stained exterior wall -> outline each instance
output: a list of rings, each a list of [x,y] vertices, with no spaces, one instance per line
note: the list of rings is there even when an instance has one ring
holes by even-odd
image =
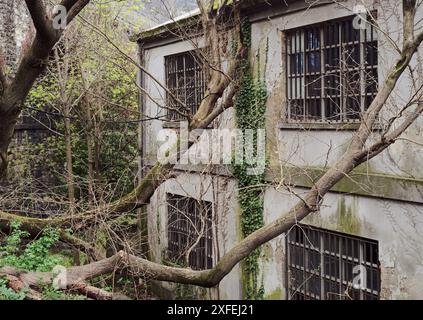
[[[166,201],[166,194],[170,193],[211,202],[213,203],[213,219],[214,223],[213,234],[213,262],[218,261],[221,256],[239,242],[240,238],[239,229],[239,212],[236,194],[236,182],[228,177],[191,174],[181,174],[178,178],[166,181],[156,192],[148,209],[148,227],[149,241],[151,252],[151,258],[156,262],[163,262],[165,258],[167,245],[167,225],[168,209]],[[237,265],[232,272],[222,281],[217,289],[201,290],[202,296],[213,299],[238,299],[242,294],[242,286],[240,269]],[[175,284],[166,284],[165,287],[171,292],[175,292]]]
[[[337,185],[326,197],[320,213],[306,218],[305,223],[373,239],[379,241],[381,271],[382,299],[423,298],[423,290],[420,285],[423,278],[423,202],[423,173],[421,169],[423,154],[421,146],[401,139],[388,150],[357,170],[357,174]],[[250,17],[252,24],[252,56],[261,58],[252,60],[255,71],[261,70],[261,76],[266,82],[269,94],[266,113],[267,148],[270,161],[268,180],[278,182],[282,176],[285,181],[297,186],[296,192],[303,193],[313,182],[309,177],[333,164],[348,147],[348,140],[352,135],[352,131],[324,127],[319,130],[286,126],[283,120],[285,100],[285,76],[282,57],[283,31],[323,21],[352,15],[354,6],[362,1],[345,1],[342,6],[331,4],[300,11],[296,5],[280,9],[286,13],[270,19],[266,16],[275,13],[275,8],[268,12],[259,12]],[[283,235],[264,246],[261,262],[265,297],[276,299],[286,299],[285,266],[285,240]],[[155,195],[150,208],[150,243],[158,258],[166,245],[165,229],[167,216],[165,208],[154,212],[159,203],[164,203],[164,190],[173,182],[167,182]],[[298,198],[277,186],[268,186],[265,195],[265,205],[264,216],[265,222],[271,222],[289,210]],[[164,56],[189,49],[188,42],[178,42],[146,48],[146,66],[159,80],[164,81]],[[378,11],[378,22],[396,44],[400,44],[401,14],[396,1],[383,1],[383,7],[378,7],[378,0],[373,7]],[[409,76],[404,73],[381,118],[386,120],[398,111],[398,107],[411,95]],[[391,40],[380,34],[378,40],[379,64],[378,69],[380,82],[384,79],[389,67],[397,56]],[[233,224],[239,221],[237,206],[236,191],[230,192],[215,185],[211,187],[213,193],[224,195],[233,206],[227,207],[218,202],[215,207],[215,216],[236,215],[230,218]],[[231,273],[231,278],[225,280],[220,287],[221,298],[242,298],[240,282],[242,277],[238,268]],[[153,121],[146,126],[146,144],[149,161],[154,162],[157,149],[157,133],[162,127],[162,121]],[[229,238],[219,239],[220,255],[224,254],[241,236],[238,227],[220,223],[218,232],[228,234]],[[407,139],[423,143],[421,118],[404,135]],[[173,185],[172,192],[185,190],[188,186],[196,187],[200,175],[192,173],[184,177],[184,188]],[[234,127],[233,112],[229,109],[219,120],[220,127]],[[148,80],[145,87],[158,100],[164,97],[163,91]],[[146,110],[149,116],[156,116],[159,109],[150,102],[146,102]],[[228,176],[226,180],[232,188],[237,182]],[[161,220],[159,233],[155,228],[158,216]],[[422,68],[415,58],[412,63],[412,67]],[[373,139],[377,138],[380,133],[376,130]],[[345,212],[349,218],[345,222]],[[423,15],[420,9],[417,16]],[[420,61],[421,52],[417,55]]]

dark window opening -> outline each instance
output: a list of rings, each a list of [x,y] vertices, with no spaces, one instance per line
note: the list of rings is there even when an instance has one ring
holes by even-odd
[[[359,121],[363,112],[367,109],[377,93],[378,73],[377,33],[370,19],[365,29],[354,29],[354,17],[341,20],[327,22],[317,25],[286,32],[287,98],[288,103],[287,114],[287,120],[293,122],[340,122]]]
[[[206,91],[207,85],[206,73],[204,65],[201,60],[196,51],[191,51],[165,57],[165,63],[166,85],[171,94],[167,93],[166,98],[167,116],[168,120],[181,120],[186,119],[189,114],[194,115],[197,111],[200,104],[204,97]]]
[[[195,270],[209,269],[213,267],[213,244],[212,221],[212,206],[211,202],[203,201],[172,194],[168,194],[167,198],[168,204],[168,258],[175,263],[185,264],[185,258],[189,251],[189,267]]]
[[[287,283],[288,299],[293,300],[378,300],[380,293],[380,271],[378,255],[378,242],[373,240],[340,233],[300,224],[293,227],[287,235],[286,240],[287,266]]]

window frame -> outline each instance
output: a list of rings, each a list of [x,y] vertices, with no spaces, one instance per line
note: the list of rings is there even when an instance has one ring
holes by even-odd
[[[165,119],[169,122],[177,122],[186,120],[189,115],[193,115],[196,113],[201,102],[204,98],[206,93],[208,81],[208,77],[205,63],[201,63],[201,59],[198,52],[204,49],[193,49],[164,56],[164,63],[165,83],[166,87],[172,94],[186,104],[190,109],[186,115],[179,114],[185,112],[183,106],[178,106],[177,104],[170,95],[167,90],[165,94],[166,111]],[[190,71],[194,71],[194,84],[192,87],[193,91],[194,101],[191,105],[187,104],[187,97],[192,97],[192,94],[187,94],[189,88],[187,88],[187,78],[186,74]],[[184,75],[182,76],[184,84],[181,88],[178,83],[174,87],[169,84],[170,82],[169,75],[173,74],[177,75],[182,72]],[[174,59],[174,62],[177,58],[182,57],[184,66],[182,70],[174,70],[172,73],[169,69],[172,62],[169,60]],[[186,68],[186,57],[192,57],[194,66],[193,64],[192,70]],[[183,90],[182,98],[181,100],[181,95],[177,90]],[[176,82],[179,82],[178,78],[176,78]]]
[[[304,299],[329,300],[333,298],[343,299],[343,289],[349,288],[352,293],[359,296],[359,300],[368,300],[364,298],[372,300],[376,300],[380,299],[381,289],[381,271],[379,257],[379,242],[376,240],[339,232],[304,224],[296,224],[285,236],[285,276],[286,300],[296,300],[300,297]],[[351,281],[347,279],[344,272],[356,265],[361,265],[366,267],[367,274],[366,283],[366,288],[353,289]],[[303,260],[303,265],[292,263],[292,248],[298,248],[300,254],[295,257]],[[320,265],[312,271],[309,267],[310,263],[313,259],[313,254],[317,255]],[[295,285],[295,275],[296,272],[303,273],[297,277],[300,278],[302,288],[298,288],[292,285],[293,281]],[[335,282],[338,287],[339,292],[334,292],[329,296],[331,287]],[[318,284],[320,292],[319,294],[313,293],[313,285]],[[293,241],[291,232],[294,232],[295,240],[302,237],[302,241]],[[351,249],[351,256],[343,250]],[[333,271],[338,272],[338,277],[332,275]],[[343,243],[347,243],[347,249],[342,248]],[[366,258],[370,251],[370,259]],[[311,282],[317,278],[318,282]],[[371,251],[375,249],[376,255]],[[332,247],[336,250],[327,247],[327,246]],[[294,278],[290,278],[293,273]],[[352,279],[355,274],[351,274]],[[366,247],[369,246],[370,250]],[[376,276],[372,273],[375,272]],[[338,268],[332,266],[338,266]]]
[[[368,17],[368,28],[359,30],[359,38],[355,41],[344,41],[346,25],[353,20],[356,15],[351,15],[289,29],[282,31],[282,55],[283,77],[285,92],[284,120],[281,128],[304,124],[308,127],[318,124],[328,125],[349,124],[355,125],[360,123],[362,113],[366,110],[377,93],[379,82],[379,36],[374,24],[378,14],[374,10]],[[328,98],[326,82],[331,71],[327,69],[332,66],[326,64],[326,57],[330,55],[327,51],[334,47],[339,47],[339,69],[334,71],[333,75],[339,74],[338,82],[345,81],[345,73],[354,68],[360,71],[358,83],[360,88],[358,93],[360,106],[358,116],[351,118],[347,116],[348,107],[347,100],[354,94],[348,94],[348,90],[343,85],[339,84],[339,104],[340,110],[339,119],[327,119],[326,101]],[[313,52],[319,52],[320,71],[314,73],[319,75],[320,85],[320,92],[318,96],[313,98],[308,96],[309,85],[305,78],[314,76],[313,72],[307,72],[307,55]],[[353,44],[359,45],[360,64],[355,67],[345,64],[346,59],[344,54],[350,52],[344,47]],[[327,36],[325,34],[327,28],[337,24],[339,41],[333,45],[326,45]],[[319,35],[317,48],[306,48],[306,33],[312,29],[318,30]],[[307,114],[307,101],[314,100],[319,105],[320,113],[316,119],[311,119],[311,114]],[[300,73],[297,75],[291,72],[292,66],[292,58],[294,54],[299,54],[299,60],[302,64]],[[299,108],[302,114],[296,117],[292,113],[292,103],[296,100],[301,101]],[[295,33],[299,33],[299,43],[293,51],[290,46],[290,39]],[[298,79],[300,84],[295,83],[295,87],[299,92],[290,91],[294,85],[293,78]],[[354,33],[351,25],[349,36]],[[371,78],[375,81],[366,82]],[[368,60],[372,64],[366,65]],[[373,89],[368,91],[367,86]],[[371,77],[367,76],[371,72]]]
[[[211,201],[199,200],[189,197],[171,193],[166,193],[167,209],[167,246],[166,255],[168,259],[176,263],[185,263],[185,261],[180,259],[185,258],[186,250],[188,249],[198,241],[190,253],[188,266],[194,270],[198,270],[211,269],[214,265],[214,251],[213,212],[213,205]],[[205,220],[204,232],[200,237],[195,232],[194,223],[196,227],[199,220],[197,217],[201,206],[207,216],[199,218]],[[188,212],[187,208],[195,210],[193,212]],[[171,234],[176,234],[176,238]]]

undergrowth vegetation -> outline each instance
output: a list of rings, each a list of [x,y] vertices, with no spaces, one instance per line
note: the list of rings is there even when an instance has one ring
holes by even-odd
[[[62,254],[52,253],[52,247],[57,244],[59,238],[59,234],[58,230],[50,228],[44,230],[42,234],[36,239],[32,241],[28,241],[29,233],[21,230],[21,224],[15,221],[10,224],[11,233],[0,243],[0,268],[5,266],[12,267],[22,271],[31,271],[48,272],[52,271],[54,267],[60,265],[65,267],[71,265],[70,258]],[[27,290],[25,288],[18,293],[7,287],[8,280],[4,278],[0,278],[0,300],[21,300],[25,299]],[[44,286],[41,291],[43,298],[47,300],[76,298],[77,296],[66,294],[57,290],[51,286]]]

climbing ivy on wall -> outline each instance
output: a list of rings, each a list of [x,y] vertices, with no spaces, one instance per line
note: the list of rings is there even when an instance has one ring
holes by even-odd
[[[253,150],[257,151],[257,129],[263,129],[265,125],[265,114],[267,95],[265,83],[259,76],[255,79],[253,75],[248,56],[241,64],[239,71],[241,76],[240,87],[235,100],[235,107],[237,123],[238,128],[245,132],[246,129],[253,129],[255,133],[254,138]],[[263,195],[264,173],[260,173],[252,175],[247,173],[247,169],[252,165],[244,164],[233,164],[234,177],[238,179],[239,193],[239,200],[241,215],[241,228],[244,238],[264,225],[263,217],[264,203]],[[264,294],[263,286],[259,280],[259,265],[260,249],[256,249],[242,263],[244,282],[244,295],[246,299],[262,299]],[[244,45],[250,47],[251,43],[251,25],[245,18],[242,23],[242,40]]]

